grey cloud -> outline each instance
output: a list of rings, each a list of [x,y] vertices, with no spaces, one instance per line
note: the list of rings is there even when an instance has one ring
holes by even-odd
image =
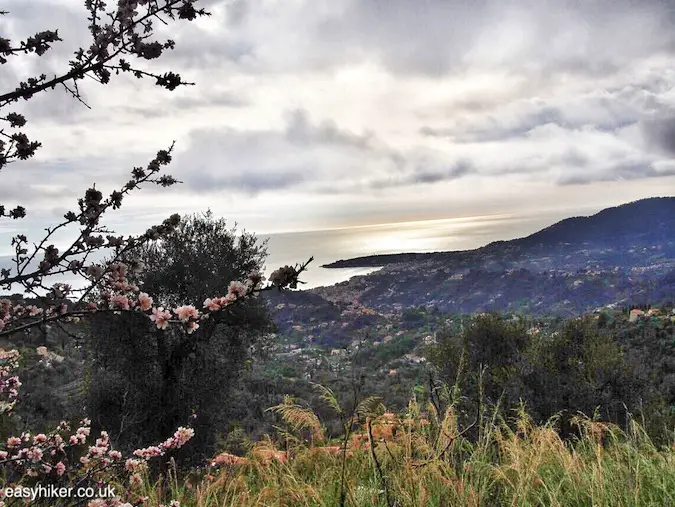
[[[669,157],[675,157],[675,115],[667,118],[645,120],[642,125],[644,135],[648,144]]]
[[[595,78],[617,72],[628,62],[658,51],[673,52],[675,36],[665,19],[673,19],[673,13],[667,2],[652,0],[638,3],[627,0],[599,0],[592,2],[581,2],[574,0],[525,0],[518,2],[504,2],[500,0],[480,0],[469,2],[458,0],[428,0],[413,2],[406,0],[350,0],[344,10],[318,20],[308,36],[335,60],[345,51],[377,58],[385,67],[397,74],[419,73],[434,76],[474,66],[486,65],[511,70],[518,68],[545,74],[553,70]]]
[[[214,92],[205,92],[200,95],[192,95],[176,97],[171,96],[167,97],[166,102],[159,106],[155,105],[128,105],[117,108],[133,116],[139,116],[146,119],[162,118],[179,114],[184,110],[193,110],[201,108],[207,108],[211,110],[218,107],[225,108],[243,108],[251,105],[250,100],[243,95],[239,95],[228,91],[218,91]]]
[[[317,125],[312,125],[308,112],[300,108],[289,112],[285,135],[287,140],[293,144],[306,145],[316,143],[349,146],[362,150],[366,150],[371,148],[374,134],[370,132],[359,135],[339,129],[335,122],[331,120],[325,120]]]
[[[419,74],[436,77],[478,68],[489,68],[528,74],[529,78],[546,79],[556,73],[579,76],[592,80],[621,72],[631,63],[660,52],[675,54],[675,34],[672,29],[675,16],[667,1],[661,0],[596,0],[592,2],[573,0],[524,0],[513,2],[498,0],[344,0],[340,2],[315,2],[272,3],[259,0],[236,1],[213,3],[226,29],[212,34],[189,26],[178,35],[175,56],[191,67],[211,65],[233,65],[241,71],[258,73],[291,72],[336,68],[346,63],[376,62],[397,75]]]
[[[551,124],[569,130],[579,129],[587,126],[605,132],[614,132],[636,122],[640,115],[637,105],[631,104],[624,98],[609,94],[606,96],[578,96],[575,103],[566,103],[552,99],[547,100],[531,99],[518,100],[504,104],[488,112],[455,117],[450,127],[441,127],[423,126],[418,131],[422,136],[445,138],[456,143],[473,143],[503,141],[515,138],[522,138],[537,127]]]
[[[277,173],[264,174],[260,173],[249,172],[244,169],[238,174],[231,175],[225,178],[220,178],[211,174],[202,174],[199,178],[195,178],[190,188],[197,191],[207,191],[216,189],[237,191],[246,193],[250,195],[256,195],[264,191],[289,189],[297,186],[305,182],[308,174],[307,170],[298,170],[294,168],[277,168]]]
[[[249,6],[247,0],[233,0],[225,5],[227,23],[230,27],[240,25],[244,21],[248,14],[249,10]]]
[[[197,96],[197,95],[186,96],[177,98],[171,101],[170,104],[179,109],[189,109],[201,107],[212,107],[216,106],[240,108],[251,105],[250,99],[242,95],[227,91],[219,91],[215,93],[208,93]]]
[[[391,176],[387,178],[379,178],[369,182],[368,187],[375,189],[415,185],[420,184],[430,184],[455,180],[470,174],[476,173],[476,169],[470,161],[466,160],[461,160],[455,163],[444,166],[437,164],[426,164],[418,166],[414,172],[398,176]]]
[[[229,190],[248,193],[304,187],[308,188],[333,179],[349,178],[358,173],[360,167],[366,168],[393,164],[387,151],[379,152],[367,145],[369,138],[345,132],[332,122],[326,121],[313,125],[305,112],[290,114],[287,125],[283,130],[268,130],[246,131],[231,129],[195,130],[190,134],[189,149],[176,155],[175,176],[186,182],[186,190],[207,191]]]
[[[643,179],[646,178],[659,178],[675,175],[675,169],[658,170],[650,163],[628,162],[615,165],[603,171],[580,173],[562,177],[558,180],[558,184],[563,186],[588,184],[594,182]]]

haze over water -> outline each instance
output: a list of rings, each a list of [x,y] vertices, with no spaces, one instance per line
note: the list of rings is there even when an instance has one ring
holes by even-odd
[[[306,283],[299,288],[306,289],[339,283],[357,275],[362,275],[372,272],[377,268],[351,268],[329,269],[320,266],[340,260],[379,254],[468,250],[478,248],[494,241],[512,239],[529,235],[570,216],[589,215],[599,211],[597,207],[588,207],[588,211],[577,207],[573,210],[558,210],[537,214],[500,214],[370,225],[311,231],[267,234],[254,232],[260,241],[268,239],[265,273],[267,277],[276,267],[305,262],[311,255],[315,258],[301,278]],[[75,288],[83,287],[83,280],[66,275],[53,280],[71,284]],[[4,244],[9,244],[11,235],[17,233],[10,227],[0,228],[0,240],[5,239]],[[0,256],[0,267],[11,267],[9,251]],[[91,262],[98,262],[104,257],[100,254],[89,257]],[[56,242],[61,247],[66,245]]]
[[[356,275],[363,275],[375,270],[371,268],[326,269],[319,266],[339,260],[363,256],[394,253],[427,252],[475,249],[494,241],[511,239],[526,236],[570,216],[567,212],[559,211],[535,216],[527,215],[494,215],[385,224],[315,231],[259,235],[260,240],[268,238],[268,259],[266,263],[266,276],[278,266],[303,262],[313,255],[314,259],[308,270],[301,279],[308,283],[301,288],[310,288],[338,283]]]

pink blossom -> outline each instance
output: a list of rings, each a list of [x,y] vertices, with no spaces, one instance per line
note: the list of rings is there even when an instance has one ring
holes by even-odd
[[[130,476],[129,482],[132,487],[137,486],[138,486],[142,483],[142,479],[140,475],[141,474],[135,473]]]
[[[35,444],[43,443],[47,441],[47,436],[44,434],[39,434],[34,437],[33,442]]]
[[[143,461],[135,459],[127,459],[125,463],[125,470],[129,472],[135,472],[141,470],[145,467],[145,463]]]
[[[0,460],[3,460],[7,458],[8,457],[8,453],[5,451],[0,451]]]
[[[107,449],[103,447],[94,446],[90,446],[88,452],[89,456],[94,457],[99,457],[103,456],[106,452]]]
[[[187,333],[190,334],[191,334],[195,331],[201,326],[194,321],[192,321],[188,323]]]
[[[235,294],[231,293],[226,296],[219,298],[218,297],[219,306],[224,307],[236,301],[237,297]]]
[[[58,476],[62,476],[65,472],[66,471],[66,467],[64,463],[60,461],[56,464],[56,472]]]
[[[35,462],[37,462],[41,460],[43,456],[43,451],[39,448],[35,447],[31,447],[28,451],[27,456],[30,459]]]
[[[248,291],[248,287],[243,283],[239,281],[233,281],[229,284],[228,291],[228,295],[231,294],[237,297],[237,298],[245,296]]]
[[[42,311],[42,310],[34,305],[31,305],[27,307],[30,316],[35,316],[43,312]]]
[[[165,329],[168,325],[170,317],[171,319],[171,314],[169,311],[165,311],[162,306],[158,308],[153,308],[152,313],[150,320],[156,323],[158,329]]]
[[[184,305],[174,309],[174,313],[178,316],[179,320],[186,322],[191,318],[195,319],[199,319],[199,314],[195,307],[191,305]]]
[[[111,302],[119,308],[125,310],[129,310],[130,306],[130,302],[128,298],[128,297],[122,295],[118,295],[114,297],[113,298]]]
[[[21,444],[21,439],[18,437],[9,437],[7,441],[7,446],[9,447],[13,447],[17,446]]]
[[[144,293],[140,293],[138,298],[140,306],[141,311],[145,312],[145,311],[149,310],[152,306],[153,300],[153,298],[148,295],[149,294],[142,292]]]
[[[115,460],[118,460],[122,458],[122,456],[121,452],[114,450],[112,450],[108,453],[111,458]]]
[[[162,455],[163,453],[162,449],[156,446],[152,446],[147,448],[135,450],[133,453],[135,456],[143,458],[149,458]]]
[[[167,439],[162,445],[165,449],[176,449],[181,447],[187,442],[194,436],[194,429],[190,428],[183,427],[179,427],[171,438]]]
[[[204,308],[209,308],[207,309],[214,312],[218,311],[222,308],[221,307],[219,303],[219,298],[211,299],[212,298],[207,298],[204,302]]]

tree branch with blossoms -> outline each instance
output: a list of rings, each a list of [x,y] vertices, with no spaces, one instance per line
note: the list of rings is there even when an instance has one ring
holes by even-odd
[[[0,443],[0,476],[3,480],[4,489],[28,485],[50,485],[74,487],[93,487],[104,482],[108,484],[118,484],[123,480],[124,490],[114,498],[97,500],[101,506],[120,505],[121,499],[132,500],[138,497],[136,490],[142,483],[142,476],[148,469],[149,462],[154,459],[164,457],[170,452],[181,448],[195,435],[191,427],[180,427],[168,438],[159,444],[134,450],[125,458],[122,452],[114,449],[107,433],[103,431],[92,445],[86,446],[91,436],[91,420],[83,419],[74,432],[68,422],[62,421],[52,432],[33,435],[28,432],[8,437],[4,443]],[[14,408],[21,383],[12,371],[18,366],[19,354],[16,350],[7,351],[0,350],[0,413],[8,413]],[[56,505],[60,500],[53,498],[47,498],[48,505]]]
[[[100,223],[105,212],[119,209],[128,194],[150,183],[167,187],[179,182],[170,175],[160,175],[161,170],[172,161],[173,143],[168,149],[159,151],[147,166],[133,168],[129,182],[106,197],[95,185],[85,191],[75,211],[68,211],[61,222],[45,230],[45,237],[31,245],[25,234],[18,234],[12,240],[12,268],[0,268],[0,289],[9,290],[16,285],[38,298],[38,305],[15,304],[8,299],[0,299],[0,338],[53,322],[71,321],[101,313],[134,313],[144,315],[159,334],[172,325],[185,331],[184,343],[193,344],[200,340],[200,334],[193,335],[206,320],[214,324],[234,305],[267,290],[295,289],[312,258],[305,263],[280,268],[273,272],[267,286],[259,273],[251,273],[245,280],[223,281],[223,295],[215,294],[197,306],[188,304],[166,309],[128,279],[129,274],[143,269],[142,264],[122,262],[126,255],[141,246],[170,234],[181,221],[176,214],[138,236],[120,237]],[[153,78],[156,85],[169,91],[191,84],[172,71],[157,73],[147,70],[139,62],[157,59],[176,45],[173,40],[156,40],[153,23],[180,20],[191,22],[209,13],[195,7],[197,0],[116,0],[108,11],[104,0],[84,0],[92,43],[78,49],[63,72],[50,77],[44,74],[27,78],[12,89],[0,94],[0,172],[15,162],[31,159],[42,144],[28,137],[21,129],[27,124],[26,117],[14,111],[6,111],[8,106],[60,87],[86,107],[90,107],[81,91],[80,85],[86,76],[106,86],[115,74],[130,73],[138,79]],[[63,485],[92,484],[105,478],[127,477],[128,482],[124,495],[130,498],[150,460],[182,447],[194,435],[191,428],[181,427],[162,443],[134,451],[125,461],[120,452],[113,449],[107,434],[103,431],[93,446],[85,447],[91,431],[89,420],[85,419],[74,432],[65,421],[49,434],[24,432],[0,445],[0,473],[7,487],[39,481]],[[62,40],[57,30],[43,30],[22,41],[13,41],[0,36],[0,66],[22,55],[44,56]],[[0,351],[0,415],[10,415],[17,402],[21,383],[13,372],[19,361],[18,351]],[[87,285],[79,290],[62,283],[47,284],[48,277],[71,274],[85,278]],[[0,203],[0,218],[22,219],[27,215],[27,209],[17,202],[8,207]],[[63,249],[55,245],[56,233],[78,227],[76,239]],[[113,257],[102,263],[90,262],[91,255],[103,249],[113,249]],[[177,426],[166,429],[167,435]]]
[[[0,316],[0,336],[63,318],[79,316],[82,312],[81,303],[89,299],[93,291],[98,291],[103,299],[92,303],[100,310],[107,310],[110,304],[118,310],[126,310],[121,298],[126,294],[114,292],[125,288],[124,282],[110,270],[120,269],[118,260],[126,253],[150,241],[156,240],[174,230],[181,218],[175,215],[138,237],[117,237],[99,223],[105,211],[120,209],[124,196],[148,183],[167,187],[179,182],[170,175],[157,175],[171,160],[174,144],[167,150],[160,150],[147,167],[135,167],[127,184],[111,193],[104,201],[102,192],[94,186],[78,201],[79,211],[67,211],[62,222],[47,229],[45,237],[30,248],[26,236],[20,233],[12,239],[14,269],[0,268],[0,289],[10,289],[14,283],[21,285],[27,293],[52,303],[51,308],[3,304]],[[138,78],[150,77],[156,79],[156,84],[169,90],[186,83],[175,73],[154,74],[131,64],[128,59],[151,60],[176,47],[172,40],[161,42],[153,39],[154,33],[153,22],[179,19],[189,21],[209,15],[205,10],[195,8],[196,0],[117,0],[113,9],[106,11],[106,4],[101,0],[85,0],[92,43],[87,49],[78,49],[68,71],[48,81],[45,75],[22,82],[15,90],[0,95],[0,109],[21,99],[26,100],[59,84],[73,83],[68,90],[76,99],[81,99],[77,81],[91,75],[104,84],[109,83],[112,73],[131,72]],[[0,36],[0,64],[5,64],[12,57],[31,53],[41,57],[62,40],[57,31],[47,30],[16,43]],[[10,134],[0,128],[0,170],[13,160],[26,160],[34,155],[41,143],[30,140],[21,132]],[[75,289],[65,284],[45,285],[45,277],[74,273],[87,279],[90,284],[83,289]],[[77,238],[63,251],[50,242],[55,234],[75,224],[81,226]],[[114,248],[114,258],[105,265],[87,264],[90,255],[103,248]],[[26,118],[21,114],[10,112],[0,118],[15,130],[26,125]],[[278,278],[291,277],[286,284],[274,283],[276,287],[296,288],[299,282],[292,268],[286,266],[287,272],[277,271]],[[19,205],[9,211],[0,204],[0,217],[23,218],[27,209]],[[100,286],[110,275],[113,279],[112,286],[103,291]],[[82,293],[74,302],[66,299],[77,292]],[[39,295],[40,290],[47,293],[46,297]],[[127,289],[136,287],[127,283]],[[78,311],[69,311],[73,305]]]

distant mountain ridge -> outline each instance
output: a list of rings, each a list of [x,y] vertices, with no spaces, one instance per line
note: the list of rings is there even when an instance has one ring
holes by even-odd
[[[661,197],[644,199],[605,209],[592,216],[572,217],[561,221],[524,238],[517,239],[512,241],[521,244],[534,244],[541,243],[556,244],[562,242],[595,242],[601,240],[617,239],[627,236],[643,235],[660,240],[675,236],[675,197]]]
[[[424,306],[446,312],[471,313],[489,311],[521,312],[533,315],[573,316],[611,304],[629,305],[675,301],[675,197],[645,199],[607,209],[589,217],[577,217],[566,219],[526,237],[508,241],[497,241],[475,250],[425,253],[378,255],[335,262],[328,267],[382,267],[379,271],[329,287],[320,287],[309,291],[335,303],[356,300],[381,312],[389,312],[411,307]]]
[[[587,243],[596,244],[609,241],[611,247],[623,247],[636,243],[657,243],[670,240],[675,237],[675,197],[656,197],[643,199],[605,209],[591,216],[583,216],[567,218],[548,227],[525,237],[506,241],[496,241],[474,250],[425,253],[410,253],[375,255],[336,261],[322,266],[326,268],[368,267],[410,262],[436,260],[498,250],[509,250],[512,246],[526,255],[531,248],[540,251],[555,249],[562,245],[575,247]]]

